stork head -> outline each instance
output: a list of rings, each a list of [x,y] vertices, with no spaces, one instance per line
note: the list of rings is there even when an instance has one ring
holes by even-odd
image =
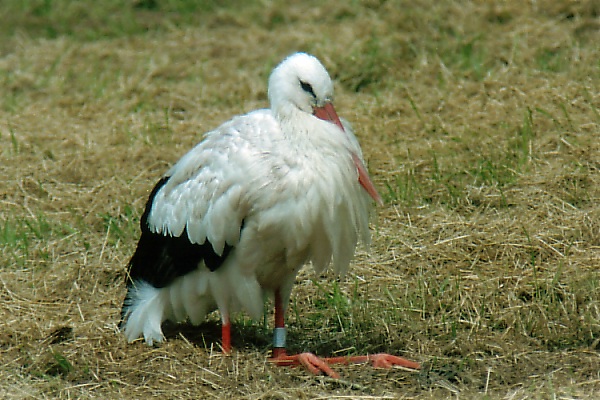
[[[295,53],[287,58],[274,69],[269,79],[268,92],[272,110],[281,118],[285,118],[297,110],[313,115],[321,119],[332,122],[344,130],[332,104],[333,96],[333,84],[329,75],[325,68],[318,59],[311,55],[304,53]]]
[[[316,57],[303,53],[295,53],[284,60],[273,71],[269,79],[268,92],[272,111],[282,121],[287,119],[293,120],[301,114],[308,116],[313,116],[337,125],[344,133],[345,130],[332,104],[333,94],[333,84],[327,71]],[[374,200],[379,204],[384,204],[370,178],[361,158],[353,152],[352,159],[357,169],[359,182]],[[352,132],[346,132],[349,137],[353,136]]]

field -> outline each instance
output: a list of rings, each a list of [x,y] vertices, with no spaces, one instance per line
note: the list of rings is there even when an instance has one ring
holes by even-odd
[[[365,0],[348,2],[139,0],[127,1],[7,0],[0,6],[0,165],[3,177],[0,193],[0,397],[8,399],[87,398],[238,398],[243,399],[354,398],[414,398],[563,399],[600,397],[600,5],[595,0],[522,2]],[[269,364],[273,307],[265,307],[265,321],[253,321],[243,314],[234,316],[232,357],[219,352],[220,325],[217,313],[201,326],[168,326],[167,343],[154,347],[127,343],[116,327],[125,290],[126,265],[139,237],[139,220],[147,197],[157,179],[208,131],[235,115],[268,106],[265,83],[272,68],[287,55],[300,49],[319,56],[335,81],[337,112],[353,123],[373,178],[386,203],[372,212],[372,246],[359,251],[346,277],[315,276],[309,265],[302,270],[292,294],[288,321],[290,350],[332,355],[390,352],[422,363],[422,371],[374,369],[367,365],[336,366],[340,381]]]

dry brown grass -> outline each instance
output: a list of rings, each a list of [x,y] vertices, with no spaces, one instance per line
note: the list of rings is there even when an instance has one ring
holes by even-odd
[[[0,398],[141,398],[156,395],[172,398],[433,398],[459,396],[470,398],[592,398],[600,395],[600,144],[600,10],[594,1],[497,2],[423,2],[365,1],[349,5],[271,2],[235,4],[231,7],[164,13],[152,9],[152,1],[127,3],[118,24],[68,7],[60,9],[19,6],[0,14],[0,138],[4,183],[0,190],[0,320]],[[387,202],[373,216],[373,245],[368,254],[360,252],[346,280],[312,276],[309,269],[303,271],[294,290],[289,322],[293,350],[313,350],[320,354],[389,351],[423,362],[423,372],[375,370],[365,366],[338,367],[342,381],[312,376],[299,369],[275,368],[267,363],[270,329],[239,315],[234,326],[234,355],[227,358],[218,353],[218,317],[199,327],[171,327],[167,344],[153,348],[127,343],[115,328],[123,295],[125,266],[138,238],[137,222],[147,196],[156,179],[208,130],[235,114],[266,106],[266,77],[273,66],[293,50],[309,51],[321,58],[336,80],[338,112],[354,123],[373,176]]]

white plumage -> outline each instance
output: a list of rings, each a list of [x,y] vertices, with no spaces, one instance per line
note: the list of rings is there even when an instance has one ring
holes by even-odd
[[[283,317],[297,272],[309,261],[319,273],[332,264],[335,272],[343,274],[347,269],[359,240],[369,242],[368,216],[371,198],[381,201],[363,166],[361,149],[347,122],[341,123],[332,106],[333,86],[327,71],[317,59],[304,53],[297,53],[284,60],[272,73],[268,86],[271,108],[236,117],[207,134],[204,139],[173,166],[154,189],[142,219],[142,237],[129,267],[128,294],[123,306],[122,328],[129,342],[143,336],[148,345],[163,340],[161,325],[164,320],[202,322],[207,313],[219,308],[223,324],[223,349],[229,351],[229,313],[241,309],[254,318],[262,317],[265,294],[276,294],[277,328],[283,329]]]

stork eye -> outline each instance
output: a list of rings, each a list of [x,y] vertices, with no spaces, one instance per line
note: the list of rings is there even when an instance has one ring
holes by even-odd
[[[302,81],[300,81],[301,88],[306,92],[310,94],[313,98],[316,98],[316,96],[312,87],[310,84]]]

